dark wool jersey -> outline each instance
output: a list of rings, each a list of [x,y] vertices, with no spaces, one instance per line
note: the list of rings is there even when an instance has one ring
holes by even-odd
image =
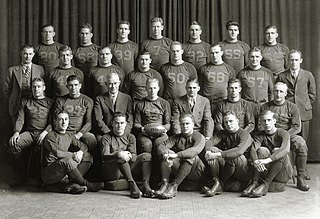
[[[107,92],[108,88],[106,84],[107,80],[107,76],[111,73],[117,73],[119,76],[121,82],[120,86],[120,90],[122,90],[122,85],[124,81],[125,75],[124,71],[118,66],[114,65],[112,65],[107,67],[103,67],[97,66],[92,68],[90,71],[88,79],[89,79],[88,86],[88,91],[90,96],[94,99],[95,97]]]
[[[171,112],[169,103],[165,100],[160,97],[158,97],[156,101],[149,100],[145,97],[142,101],[138,102],[135,108],[135,118],[134,123],[136,124],[140,124],[144,126],[151,123],[157,123],[163,125],[165,125],[170,124],[171,116]]]
[[[70,151],[69,153],[68,150],[71,146],[80,150],[84,152],[88,151],[87,150],[87,146],[83,143],[75,138],[72,133],[59,133],[55,131],[50,131],[44,140],[44,146],[45,148],[43,158],[44,156],[44,166],[48,166],[52,163],[59,159],[66,157],[71,157]]]
[[[71,75],[76,75],[80,80],[80,84],[81,82],[82,86],[81,90],[85,89],[84,88],[84,77],[83,73],[80,69],[73,67],[67,69],[63,69],[63,68],[58,67],[54,69],[53,70],[49,76],[49,90],[49,94],[53,97],[60,97],[65,95],[69,93],[69,91],[67,88],[67,78]]]
[[[271,70],[274,75],[275,76],[276,76],[287,68],[287,61],[289,52],[289,48],[285,45],[280,43],[275,44],[277,45],[272,46],[265,44],[258,46],[262,53],[263,58],[260,64]]]
[[[159,72],[155,70],[150,68],[147,72],[142,72],[138,69],[129,73],[127,76],[124,86],[124,91],[128,94],[135,100],[140,100],[147,96],[146,85],[147,80],[150,78],[154,78],[158,80],[159,82],[159,91],[158,95],[161,96],[163,95],[163,90],[164,86],[163,85],[163,81],[162,77]]]
[[[248,62],[248,53],[250,49],[249,45],[242,41],[238,41],[234,43],[229,42],[226,40],[219,42],[219,44],[222,48],[223,52],[223,60],[228,64],[233,67],[236,73],[238,72],[246,66]]]
[[[255,126],[255,124],[254,113],[253,115],[251,104],[247,101],[241,98],[240,99],[240,100],[236,102],[232,102],[228,99],[226,99],[218,103],[217,109],[215,115],[213,115],[215,124],[217,130],[222,130],[224,129],[223,122],[223,116],[227,111],[231,111],[235,112],[239,121],[239,127],[243,129],[246,129],[249,133],[254,130]]]
[[[126,74],[134,70],[135,62],[137,58],[138,54],[138,45],[132,41],[130,40],[127,42],[123,43],[116,41],[110,44],[109,46],[112,52],[113,56],[113,62],[122,68]]]
[[[260,104],[260,105],[269,101],[273,99],[273,93],[274,79],[272,74],[270,70],[262,66],[257,70],[253,70],[248,66],[247,66],[239,72],[238,77],[241,82],[242,88],[241,94],[242,98],[246,99],[246,100]]]
[[[202,94],[210,99],[225,98],[227,97],[227,92],[228,80],[235,77],[235,72],[233,68],[229,65],[225,63],[223,63],[219,65],[215,65],[211,63],[208,63],[200,68],[198,76]]]
[[[53,102],[50,98],[46,97],[42,99],[23,99],[19,109],[17,118],[14,129],[14,132],[21,132],[21,131],[23,127],[25,131],[36,131],[34,130],[41,131],[45,130],[47,131],[51,131],[51,125],[49,125],[51,121],[50,114],[50,110],[53,103]]]
[[[79,46],[74,53],[74,59],[75,67],[79,68],[84,74],[85,77],[87,77],[92,67],[97,65],[98,61],[98,54],[99,46],[95,44],[92,44],[88,46]]]
[[[198,132],[193,132],[192,134],[188,136],[181,134],[176,134],[172,136],[168,137],[170,138],[158,146],[158,151],[160,156],[162,156],[167,153],[168,149],[172,150],[177,154],[179,158],[183,158],[185,159],[192,158],[198,155],[204,149],[205,143],[205,139],[203,135]]]
[[[278,129],[272,134],[268,134],[264,131],[262,131],[253,136],[254,143],[253,145],[256,151],[259,147],[266,147],[270,151],[271,155],[270,157],[272,161],[275,161],[280,159],[287,155],[290,149],[290,136],[288,132],[282,129]],[[253,153],[253,160],[257,160],[258,158],[256,153]],[[279,149],[272,153],[273,149],[274,149],[277,148]]]
[[[289,132],[291,136],[299,133],[301,128],[301,124],[299,112],[297,106],[293,103],[286,100],[285,101],[282,105],[277,105],[272,101],[269,102],[261,106],[261,111],[268,110],[269,110],[277,114],[278,118],[277,119],[276,126],[277,128],[281,128]]]
[[[151,54],[152,64],[151,62],[151,67],[157,70],[159,70],[162,65],[168,62],[169,62],[170,47],[172,43],[172,40],[168,38],[164,37],[160,38],[162,39],[157,39],[149,38],[145,40],[142,42],[140,50],[146,50],[150,52]]]
[[[65,110],[68,112],[69,116],[69,125],[67,131],[73,131],[80,132],[83,134],[85,134],[91,130],[92,126],[92,119],[93,101],[87,96],[83,94],[79,94],[81,95],[77,98],[72,98],[67,95],[63,97],[57,98],[55,104],[54,112],[57,113],[58,111]]]
[[[249,133],[241,128],[239,128],[235,133],[231,133],[226,130],[223,130],[215,133],[213,137],[209,140],[207,141],[206,145],[206,149],[209,150],[212,146],[216,146],[222,150],[221,153],[223,158],[236,158],[244,154],[247,157],[249,154],[246,153],[248,149],[251,145],[252,143],[252,139]]]
[[[182,64],[178,65],[174,65],[170,63],[167,63],[162,66],[161,67],[160,72],[163,78],[165,87],[163,96],[166,100],[167,98],[174,99],[180,97],[186,94],[186,82],[191,78],[197,78],[197,72],[194,66],[191,64],[187,62],[183,62]]]
[[[183,56],[183,60],[188,62],[194,65],[196,69],[198,69],[203,65],[204,65],[210,61],[210,51],[209,53],[210,45],[207,43],[202,41],[199,43],[195,43],[188,41],[189,42],[183,44],[183,49],[184,51]]]
[[[55,68],[59,66],[59,48],[63,46],[62,44],[54,42],[55,43],[53,43],[49,45],[43,44],[43,43],[37,46],[35,50],[35,57],[34,55],[35,63],[36,63],[44,68],[45,72],[49,72]]]

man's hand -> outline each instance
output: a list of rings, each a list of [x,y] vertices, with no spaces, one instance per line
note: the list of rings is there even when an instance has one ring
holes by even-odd
[[[39,136],[38,135],[37,143],[39,146],[42,145],[43,141],[48,133],[48,132],[44,130],[45,131],[41,132]]]
[[[207,151],[205,154],[205,159],[208,161],[221,157],[221,153],[219,152],[215,152]]]
[[[74,135],[76,139],[80,140],[80,138],[84,135],[80,132],[79,132]]]
[[[175,153],[168,153],[163,155],[163,159],[165,160],[168,167],[172,167],[173,165],[173,160],[179,156]]]
[[[118,155],[120,159],[121,159],[127,162],[130,161],[131,157],[132,159],[132,154],[128,151],[120,151]]]
[[[80,150],[76,152],[74,152],[74,160],[78,163],[80,163],[83,157],[83,152]]]
[[[13,136],[10,138],[9,143],[9,144],[11,147],[16,146],[16,145],[20,138],[20,136],[19,132],[15,132]]]
[[[267,170],[267,169],[264,164],[265,163],[261,162],[263,160],[255,160],[253,164],[254,164],[254,166],[259,172],[263,172]]]

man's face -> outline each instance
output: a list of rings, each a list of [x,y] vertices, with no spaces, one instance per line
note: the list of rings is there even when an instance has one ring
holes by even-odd
[[[261,52],[255,51],[254,51],[250,53],[249,56],[250,65],[251,67],[255,67],[260,66],[260,61],[261,63],[262,57]]]
[[[61,131],[65,132],[67,130],[69,123],[69,118],[68,114],[64,113],[59,113],[61,114],[57,115],[56,121],[55,123],[56,127],[55,127],[58,132],[63,132]]]
[[[122,136],[124,134],[127,122],[126,123],[126,118],[124,117],[117,117],[112,121],[113,133],[117,136]]]
[[[190,38],[194,40],[199,39],[200,39],[202,32],[201,27],[198,25],[191,25],[190,28],[189,32],[190,31],[189,35],[190,33]]]
[[[80,95],[81,83],[77,80],[74,80],[67,82],[67,87],[69,91],[69,95],[72,96],[76,96]]]
[[[240,95],[241,89],[242,89],[239,83],[232,83],[228,86],[227,91],[228,89],[228,97],[230,97],[234,99],[239,97]]]
[[[181,133],[185,135],[189,135],[193,133],[194,123],[190,117],[185,117],[181,119],[180,120]]]
[[[236,132],[239,128],[239,120],[235,117],[237,116],[232,115],[228,115],[224,117],[224,125],[227,131],[230,131],[228,132],[232,133]]]
[[[215,46],[210,48],[211,59],[213,63],[220,63],[222,60],[223,51],[222,51],[220,46]]]
[[[152,61],[150,57],[150,55],[144,54],[142,55],[140,55],[138,61],[139,69],[141,70],[145,69],[149,69],[150,68],[150,64]]]
[[[31,63],[34,56],[35,55],[34,50],[33,48],[26,48],[24,49],[23,49],[21,53],[22,61],[23,64],[29,64]]]
[[[162,35],[162,31],[164,28],[164,26],[160,23],[162,22],[153,22],[151,25],[152,34],[155,36],[160,36]]]
[[[100,49],[99,56],[99,62],[101,65],[105,65],[111,63],[112,58],[113,56],[110,49],[109,48],[105,48],[101,50]]]
[[[119,77],[116,75],[110,77],[106,83],[107,83],[108,89],[111,94],[115,94],[119,91],[120,81]]]
[[[159,86],[157,82],[149,82],[148,84],[147,82],[146,89],[147,89],[148,97],[152,99],[153,98],[157,97],[158,95],[159,90]]]
[[[196,96],[200,89],[200,87],[197,83],[193,82],[189,82],[186,86],[187,95],[192,98]]]
[[[277,42],[278,33],[277,32],[274,28],[269,28],[271,29],[267,29],[265,34],[266,42],[269,44],[273,44]]]
[[[118,36],[121,38],[128,38],[128,36],[130,32],[129,25],[125,24],[120,24],[117,30]]]
[[[89,44],[91,43],[91,39],[93,35],[90,31],[90,29],[88,28],[81,28],[79,34],[80,40],[80,44],[85,44],[83,45]]]
[[[176,61],[182,60],[182,56],[183,52],[182,47],[181,45],[172,45],[171,48],[170,52],[171,54],[171,58]]]
[[[239,34],[239,30],[238,26],[232,25],[228,27],[227,31],[227,35],[228,39],[233,40],[237,40],[237,38]]]
[[[53,42],[53,39],[55,35],[54,28],[52,26],[48,26],[43,28],[41,33],[42,37],[42,41],[45,45],[46,44]]]
[[[300,66],[303,60],[302,59],[300,54],[298,53],[291,53],[289,56],[289,63],[290,67],[292,70],[296,70],[300,69]]]
[[[60,62],[64,65],[71,65],[71,61],[73,57],[72,52],[69,50],[65,51],[61,51],[59,55]]]
[[[285,101],[285,98],[287,94],[287,90],[285,85],[277,84],[274,87],[274,102],[279,103],[281,103]]]
[[[31,87],[33,96],[35,99],[40,99],[44,97],[44,92],[46,87],[45,86],[43,82],[41,81],[36,81],[32,83],[32,89]]]
[[[267,114],[261,117],[260,118],[262,125],[264,130],[268,133],[275,129],[276,121],[273,117],[273,115],[271,114]]]

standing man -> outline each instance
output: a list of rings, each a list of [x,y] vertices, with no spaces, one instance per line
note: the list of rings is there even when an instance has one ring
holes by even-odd
[[[134,42],[130,40],[129,40],[128,36],[130,33],[130,23],[127,21],[120,21],[118,24],[117,32],[118,36],[117,40],[111,43],[109,46],[112,52],[113,56],[114,62],[123,69],[126,75],[135,69],[135,61],[138,55],[138,45]]]
[[[282,73],[278,75],[277,81],[280,81],[286,84],[288,88],[286,99],[291,102],[295,103],[299,110],[301,121],[301,135],[307,142],[309,133],[309,122],[312,118],[312,104],[315,100],[316,96],[316,86],[314,77],[312,73],[300,68],[300,66],[303,60],[301,52],[297,50],[291,50],[289,54],[289,69]]]
[[[13,161],[14,166],[15,178],[14,182],[9,186],[13,187],[17,187],[22,185],[26,182],[27,176],[25,175],[26,171],[26,165],[23,160],[23,154],[27,148],[31,147],[34,143],[37,147],[41,147],[44,139],[48,133],[53,129],[50,123],[50,109],[53,103],[51,99],[45,96],[45,81],[41,78],[35,78],[32,83],[31,90],[32,88],[32,98],[28,99],[23,99],[17,115],[17,120],[14,127],[14,133],[9,142],[10,147],[10,151],[12,155]]]
[[[249,45],[242,41],[238,40],[239,30],[239,23],[235,21],[228,21],[226,24],[226,38],[224,41],[218,42],[221,47],[223,51],[223,60],[228,64],[233,67],[236,73],[237,73],[247,65],[248,61],[248,53],[250,49]]]
[[[258,47],[261,51],[263,58],[261,62],[262,65],[267,68],[271,70],[275,79],[276,79],[280,72],[284,71],[287,67],[287,60],[289,52],[289,50],[287,46],[283,44],[277,42],[278,34],[278,30],[276,26],[272,25],[268,25],[265,29],[265,43],[263,44]]]
[[[183,44],[183,51],[184,49],[183,60],[184,60],[194,65],[197,70],[203,65],[204,65],[210,61],[209,49],[210,45],[207,43],[201,40],[202,29],[200,24],[196,21],[193,21],[190,26],[189,33],[189,37],[190,35],[189,41]]]
[[[99,49],[99,65],[91,68],[89,76],[88,89],[87,89],[89,93],[91,98],[94,99],[98,96],[103,94],[107,92],[108,90],[107,83],[107,78],[110,73],[116,73],[119,75],[121,83],[120,86],[122,89],[122,85],[124,81],[125,75],[124,71],[118,66],[114,65],[111,61],[113,56],[109,47],[104,47]]]
[[[164,98],[168,100],[171,104],[175,98],[180,97],[186,94],[186,90],[185,89],[187,81],[191,78],[197,78],[197,72],[194,66],[187,62],[183,61],[182,56],[184,51],[183,51],[181,43],[176,41],[171,44],[170,51],[170,62],[165,64],[161,67],[160,72],[163,78],[165,86],[164,93]]]
[[[142,42],[140,50],[146,50],[150,52],[152,61],[151,66],[153,68],[157,70],[159,70],[162,65],[170,61],[169,60],[170,47],[172,43],[172,40],[161,35],[164,28],[163,19],[158,17],[153,17],[150,22],[151,28],[151,36]]]
[[[17,113],[20,106],[22,98],[26,99],[32,97],[31,86],[32,79],[40,77],[43,78],[44,76],[44,69],[40,66],[32,63],[32,60],[35,54],[32,46],[28,45],[24,45],[22,48],[20,53],[21,57],[21,64],[17,66],[13,66],[8,69],[3,88],[3,92],[5,97],[9,100],[9,113],[12,119],[12,123],[14,127],[17,117]]]
[[[124,87],[125,87],[125,92],[130,95],[135,102],[139,101],[146,97],[147,96],[146,83],[149,78],[154,78],[158,80],[159,82],[159,96],[163,96],[163,82],[162,77],[159,72],[151,68],[150,67],[151,61],[152,63],[151,55],[148,51],[144,50],[146,51],[141,51],[138,58],[138,69],[129,73],[126,79]]]
[[[287,85],[282,82],[276,82],[274,89],[274,99],[263,105],[261,108],[262,111],[269,110],[275,113],[279,116],[278,122],[276,124],[276,128],[281,128],[288,131],[290,135],[290,144],[291,150],[294,154],[295,158],[294,158],[296,166],[298,176],[297,177],[297,187],[302,191],[308,191],[310,187],[306,184],[305,179],[308,178],[306,172],[307,164],[306,166],[307,158],[308,148],[305,141],[302,137],[298,135],[301,130],[301,121],[298,108],[295,104],[285,99],[287,92]]]
[[[199,83],[197,79],[190,79],[187,81],[186,88],[187,94],[174,100],[172,107],[172,118],[173,122],[172,127],[174,134],[180,134],[181,132],[180,122],[179,120],[181,115],[187,113],[193,115],[194,121],[194,131],[198,131],[204,135],[206,140],[208,140],[212,137],[214,125],[211,114],[210,103],[208,99],[198,94],[200,88]]]
[[[63,45],[54,41],[55,31],[54,32],[54,28],[51,24],[47,24],[42,27],[41,37],[42,35],[42,43],[36,47],[34,60],[35,62],[43,67],[46,73],[46,78],[47,76],[48,78],[49,73],[55,68],[59,66],[59,50]]]
[[[75,50],[74,55],[74,59],[75,67],[79,68],[83,73],[84,75],[84,83],[85,91],[84,89],[85,94],[88,94],[87,88],[87,83],[89,82],[88,78],[90,71],[90,69],[98,64],[98,54],[99,46],[93,43],[92,42],[93,33],[92,31],[92,27],[89,23],[84,23],[80,25],[79,39],[80,37],[80,46]]]
[[[49,78],[48,83],[49,81],[49,94],[54,98],[61,97],[67,95],[69,92],[66,85],[67,85],[67,79],[70,75],[74,75],[78,77],[82,85],[84,82],[84,77],[83,72],[79,69],[75,67],[73,67],[71,62],[73,58],[72,51],[70,47],[65,45],[65,46],[60,47],[59,52],[59,66],[50,72]]]

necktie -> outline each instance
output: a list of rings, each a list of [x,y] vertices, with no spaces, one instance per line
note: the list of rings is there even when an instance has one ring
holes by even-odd
[[[195,99],[194,98],[190,98],[189,102],[191,110],[193,110],[193,108],[195,104]]]
[[[114,111],[115,109],[115,105],[116,97],[113,95],[111,95],[110,98],[112,105]]]
[[[26,66],[24,73],[26,77],[29,77],[31,72],[30,67],[28,66]]]

